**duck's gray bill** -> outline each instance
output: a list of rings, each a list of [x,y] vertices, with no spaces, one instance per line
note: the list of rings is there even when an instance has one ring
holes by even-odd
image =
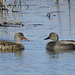
[[[48,37],[43,40],[45,40],[49,39],[49,37]]]

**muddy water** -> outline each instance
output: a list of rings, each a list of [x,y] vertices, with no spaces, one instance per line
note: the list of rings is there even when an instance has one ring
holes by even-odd
[[[59,4],[58,2],[57,4],[55,0],[25,0],[26,2],[30,7],[28,9],[26,6],[22,6],[22,8],[20,12],[16,12],[13,14],[15,14],[20,18],[19,20],[24,24],[23,28],[22,26],[12,27],[0,27],[0,39],[3,40],[13,41],[14,43],[14,34],[18,32],[23,32],[26,38],[27,38],[31,41],[22,41],[25,47],[25,50],[23,51],[8,51],[4,52],[0,51],[0,74],[3,75],[74,75],[75,73],[75,51],[58,52],[54,53],[49,53],[45,48],[46,45],[50,40],[45,41],[44,38],[48,36],[50,32],[55,32],[59,34],[60,38],[60,40],[62,39],[75,40],[75,0],[71,0],[71,2],[69,5],[67,0],[59,0]],[[50,17],[48,17],[46,16],[49,11],[51,13]],[[8,12],[10,16],[14,18],[14,16],[10,13]],[[2,16],[0,19],[4,19]],[[5,19],[9,20],[8,18]]]

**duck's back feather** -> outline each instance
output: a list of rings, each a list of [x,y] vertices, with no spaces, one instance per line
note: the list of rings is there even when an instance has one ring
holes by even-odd
[[[58,41],[58,43],[63,44],[74,44],[75,46],[75,41],[71,40],[60,40],[62,41]]]
[[[17,50],[24,49],[24,45],[23,47],[21,44],[19,44],[12,42],[6,41],[2,40],[4,41],[0,41],[0,50]]]
[[[75,49],[75,41],[69,40],[63,40],[55,42],[53,41],[48,43],[46,46],[47,49],[64,49],[62,50],[71,49]]]

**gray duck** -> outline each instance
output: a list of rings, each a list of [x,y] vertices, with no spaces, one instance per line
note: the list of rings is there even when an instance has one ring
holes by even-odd
[[[57,33],[51,32],[53,33],[50,33],[48,37],[43,40],[51,39],[52,41],[48,43],[47,42],[46,49],[47,49],[50,50],[48,49],[53,50],[62,50],[60,49],[64,50],[68,50],[75,49],[75,41],[71,40],[59,40],[59,37]]]
[[[0,42],[0,50],[23,50],[24,48],[24,46],[21,41],[22,40],[30,41],[24,37],[23,33],[19,32],[20,33],[16,33],[14,37],[15,43],[13,42],[2,40]]]

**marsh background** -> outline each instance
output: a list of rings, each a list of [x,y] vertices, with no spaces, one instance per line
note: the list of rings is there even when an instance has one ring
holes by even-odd
[[[21,10],[22,11],[13,13],[18,16],[20,21],[23,21],[21,22],[25,25],[22,27],[23,26],[11,27],[0,27],[0,40],[6,40],[15,42],[14,41],[14,34],[18,32],[23,32],[26,37],[27,38],[31,41],[27,42],[29,41],[22,41],[25,47],[25,49],[24,51],[8,52],[1,52],[0,55],[0,74],[3,75],[74,75],[75,73],[75,51],[64,52],[48,53],[46,50],[46,44],[51,40],[46,40],[45,42],[44,38],[46,38],[49,34],[51,32],[55,32],[59,34],[60,40],[75,40],[75,0],[71,0],[70,4],[69,5],[68,0],[59,0],[59,3],[56,3],[56,0],[25,0],[25,1],[29,6],[29,8],[25,7],[27,6],[22,6]],[[10,17],[17,18],[9,12],[8,13],[8,14]],[[50,19],[48,16],[47,18],[47,13],[50,12],[51,12]],[[9,20],[8,18],[0,17],[0,19],[4,19]],[[7,1],[7,3],[10,3],[10,1]]]

